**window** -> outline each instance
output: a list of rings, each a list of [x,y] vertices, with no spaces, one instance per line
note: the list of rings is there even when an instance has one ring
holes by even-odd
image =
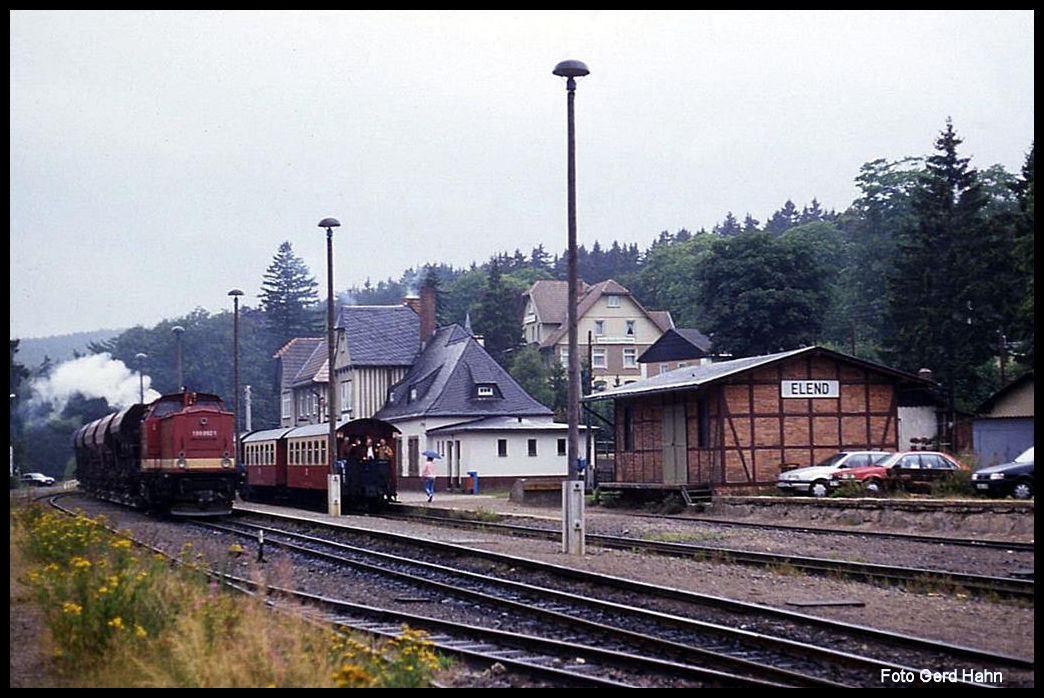
[[[492,387],[487,385],[481,385],[477,387],[477,393],[478,397],[494,397],[494,391]]]
[[[557,455],[563,457],[567,455],[567,440],[563,438],[559,438],[557,441]]]
[[[600,336],[605,334],[605,320],[595,320],[595,327],[594,334]]]
[[[351,382],[346,381],[341,383],[340,402],[340,409],[342,414],[350,413],[352,410],[352,406],[351,402],[352,398],[351,389]]]
[[[620,301],[620,296],[616,295],[607,295],[607,306],[611,308],[619,308],[621,304]]]
[[[537,457],[537,439],[528,439],[528,456],[533,457]]]
[[[604,369],[607,367],[606,358],[606,349],[602,348],[597,348],[592,350],[592,364],[593,368],[599,368]]]
[[[286,418],[293,418],[292,408],[293,410],[292,395],[286,392],[282,397],[281,417]]]
[[[710,419],[708,401],[705,396],[701,396],[698,401],[698,423],[697,448],[706,448],[710,447]]]
[[[636,322],[633,320],[626,320],[626,336],[635,336],[635,330]]]
[[[626,368],[637,368],[636,352],[636,348],[623,348],[623,366]]]
[[[568,366],[569,362],[569,353],[568,346],[563,346],[559,348],[559,359],[562,366]]]
[[[506,457],[508,454],[507,443],[507,439],[498,439],[497,443],[498,455],[500,457]]]

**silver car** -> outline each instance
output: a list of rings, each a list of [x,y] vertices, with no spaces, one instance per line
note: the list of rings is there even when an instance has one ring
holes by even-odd
[[[816,465],[799,468],[781,473],[777,481],[777,488],[783,493],[824,497],[830,492],[829,484],[831,476],[839,470],[874,465],[884,460],[891,453],[883,451],[842,451],[831,456]]]

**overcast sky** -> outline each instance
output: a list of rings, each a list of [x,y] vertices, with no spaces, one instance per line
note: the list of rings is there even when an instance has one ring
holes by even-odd
[[[334,240],[336,288],[399,277],[404,269],[438,261],[463,266],[518,248],[527,253],[539,243],[555,254],[566,248],[566,90],[551,71],[561,59],[583,60],[592,74],[579,81],[576,103],[579,242],[649,244],[661,230],[710,228],[730,211],[764,221],[788,199],[843,211],[857,195],[853,181],[865,161],[927,154],[950,116],[974,167],[1001,166],[1018,173],[1033,140],[1034,16],[1031,11],[979,12],[152,12],[13,11],[11,15],[10,110],[11,338],[155,324],[202,307],[215,313],[232,308],[226,291],[241,287],[246,305],[256,305],[263,273],[283,240],[290,240],[325,290],[325,235],[316,223],[329,215],[342,221]]]

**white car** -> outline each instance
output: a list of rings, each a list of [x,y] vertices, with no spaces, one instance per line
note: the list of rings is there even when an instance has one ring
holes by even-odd
[[[39,473],[32,472],[30,473],[26,473],[21,476],[21,481],[28,484],[42,486],[49,486],[55,484],[55,478]]]
[[[782,493],[786,493],[822,497],[830,493],[829,483],[832,475],[839,470],[874,465],[882,461],[892,454],[884,451],[844,451],[835,454],[815,465],[799,468],[781,473],[777,481],[777,487]]]

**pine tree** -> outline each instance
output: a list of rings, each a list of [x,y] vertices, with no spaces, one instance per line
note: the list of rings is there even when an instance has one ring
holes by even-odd
[[[495,257],[490,263],[485,287],[473,319],[476,331],[484,336],[485,349],[500,365],[506,368],[510,365],[510,353],[522,344],[522,329],[518,313],[520,297],[510,285],[506,283],[502,275],[500,262]]]
[[[313,336],[322,332],[319,303],[317,292],[318,285],[302,259],[294,254],[290,242],[284,241],[264,274],[260,297],[261,307],[265,313],[266,323],[276,343],[280,345],[295,337],[304,336]]]
[[[894,269],[888,281],[890,332],[887,353],[893,365],[912,371],[929,367],[942,388],[952,424],[954,410],[973,406],[959,403],[957,398],[976,394],[976,368],[990,358],[996,346],[995,332],[1002,320],[1004,300],[998,297],[993,279],[1010,267],[1011,244],[1005,243],[1003,231],[985,215],[989,201],[981,185],[977,171],[969,166],[969,159],[958,157],[959,140],[949,119],[935,144],[935,154],[927,159],[923,179],[912,195],[912,223],[900,232]]]

